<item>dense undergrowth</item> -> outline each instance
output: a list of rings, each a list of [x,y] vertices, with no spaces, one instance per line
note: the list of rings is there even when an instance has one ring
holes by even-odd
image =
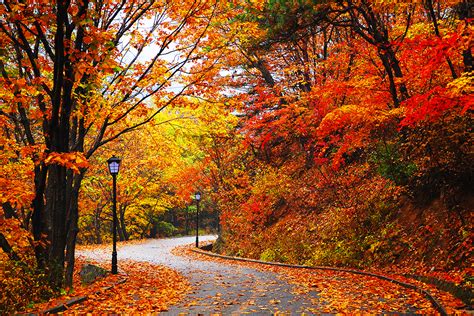
[[[29,236],[28,232],[20,228],[18,222],[7,221],[0,219],[1,226],[7,232],[7,236],[14,245],[15,255],[21,260],[13,260],[8,257],[6,253],[0,251],[0,285],[1,289],[0,302],[0,314],[8,314],[19,310],[35,302],[43,301],[48,299],[54,295],[53,290],[49,287],[46,274],[37,268],[32,248],[29,242]]]

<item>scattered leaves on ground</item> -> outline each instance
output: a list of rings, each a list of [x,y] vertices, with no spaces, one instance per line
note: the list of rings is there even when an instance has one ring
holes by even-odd
[[[90,285],[82,285],[78,274],[82,265],[88,262],[108,269],[108,264],[93,262],[78,258],[76,266],[74,290],[70,294],[62,296],[36,306],[27,312],[40,312],[55,306],[63,304],[73,298],[81,296],[88,296],[87,300],[81,303],[70,306],[65,313],[90,313],[99,311],[103,313],[119,313],[152,312],[166,311],[169,306],[179,301],[190,289],[189,283],[181,274],[169,268],[144,262],[137,262],[129,260],[121,260],[119,268],[119,274],[115,275],[110,274]]]
[[[437,314],[429,300],[422,294],[418,292],[379,278],[339,271],[317,270],[273,266],[251,262],[236,261],[208,256],[191,251],[193,245],[177,248],[172,252],[176,255],[187,256],[195,259],[249,267],[264,271],[272,271],[278,274],[280,278],[286,280],[295,286],[294,292],[304,294],[310,292],[317,292],[313,299],[314,311],[318,313],[331,313],[364,312],[375,313],[408,312],[424,314]],[[403,282],[413,284],[430,292],[446,309],[449,314],[461,314],[460,308],[465,304],[448,293],[440,291],[432,286],[397,275],[390,275],[389,277]],[[272,299],[273,304],[279,303]]]

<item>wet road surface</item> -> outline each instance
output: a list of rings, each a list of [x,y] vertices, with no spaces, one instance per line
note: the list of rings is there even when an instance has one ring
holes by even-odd
[[[179,304],[171,307],[165,314],[170,315],[210,315],[214,314],[233,315],[249,314],[256,315],[289,314],[310,314],[318,308],[312,305],[311,298],[314,300],[318,295],[314,292],[307,294],[296,294],[292,285],[279,279],[274,272],[263,272],[250,268],[207,261],[200,261],[192,258],[176,256],[171,253],[172,249],[178,246],[194,243],[195,237],[179,237],[181,238],[159,239],[150,240],[134,245],[124,245],[118,249],[118,260],[125,259],[154,263],[170,267],[182,273],[190,282],[193,288],[192,292]],[[110,261],[110,254],[98,251],[78,251],[79,255],[99,261]],[[214,240],[216,236],[202,236],[200,240]]]

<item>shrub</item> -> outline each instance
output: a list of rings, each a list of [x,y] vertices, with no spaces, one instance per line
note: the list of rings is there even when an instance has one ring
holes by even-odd
[[[0,265],[1,269],[0,278],[0,286],[2,290],[0,298],[0,314],[8,314],[22,310],[25,307],[33,301],[41,301],[51,297],[53,293],[47,284],[48,284],[45,274],[39,273],[35,269],[28,266],[21,262],[12,261],[4,258],[0,258]]]
[[[156,236],[163,237],[170,237],[174,235],[177,231],[177,229],[175,226],[168,222],[162,221],[160,221],[156,223]]]

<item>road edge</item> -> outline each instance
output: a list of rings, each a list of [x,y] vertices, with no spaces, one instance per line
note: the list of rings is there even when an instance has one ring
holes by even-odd
[[[253,259],[238,257],[222,255],[200,249],[201,248],[192,248],[191,251],[207,256],[230,260],[237,261],[258,263],[261,264],[274,266],[278,266],[290,268],[295,268],[313,270],[324,270],[345,272],[349,273],[370,276],[393,283],[406,288],[414,290],[419,293],[424,295],[430,302],[435,309],[443,316],[449,316],[445,309],[428,291],[417,286],[409,283],[404,282],[382,275],[374,273],[352,269],[321,266],[294,265],[277,262],[272,262]]]
[[[128,278],[126,277],[122,279],[109,286],[103,288],[91,294],[83,296],[80,296],[74,297],[64,303],[50,308],[42,311],[39,313],[40,315],[49,314],[56,314],[60,312],[66,311],[67,309],[73,305],[84,302],[88,299],[90,295],[99,294],[109,290],[114,287],[118,285],[122,284],[126,282]]]

